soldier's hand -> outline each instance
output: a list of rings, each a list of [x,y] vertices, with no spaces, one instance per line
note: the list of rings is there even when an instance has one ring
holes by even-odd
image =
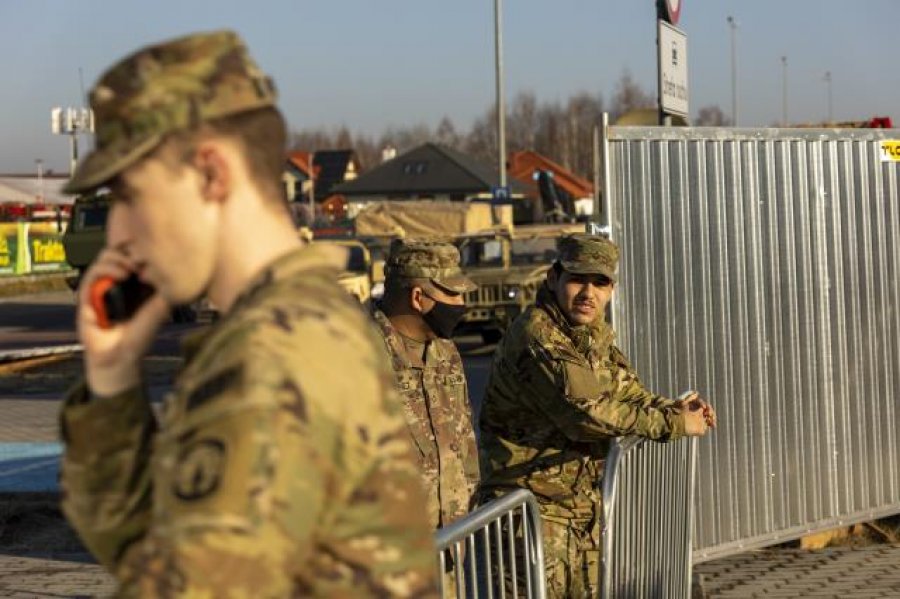
[[[698,393],[692,391],[682,395],[679,402],[685,418],[685,431],[688,436],[703,436],[708,430],[708,428],[715,428],[717,424],[717,417],[714,408],[707,402],[700,398]]]
[[[116,281],[123,281],[136,270],[136,265],[128,256],[118,250],[105,248],[97,257],[82,279],[79,289],[76,319],[79,338],[84,348],[85,369],[88,386],[95,393],[102,396],[111,396],[132,388],[140,382],[140,362],[150,345],[160,325],[167,319],[170,309],[166,300],[156,293],[142,305],[131,319],[104,329],[99,326],[98,317],[90,302],[90,288],[99,278],[109,277]]]

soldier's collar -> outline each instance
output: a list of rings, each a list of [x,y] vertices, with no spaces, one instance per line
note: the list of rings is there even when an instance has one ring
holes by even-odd
[[[247,303],[260,290],[275,282],[293,278],[299,273],[306,271],[323,269],[337,271],[344,267],[347,261],[347,250],[336,245],[324,244],[310,244],[290,251],[272,262],[253,278],[233,304],[232,311]]]

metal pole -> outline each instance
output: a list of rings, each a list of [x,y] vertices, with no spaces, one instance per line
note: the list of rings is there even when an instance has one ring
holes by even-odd
[[[732,114],[733,126],[738,126],[737,82],[737,71],[736,48],[736,34],[737,24],[735,20],[732,16],[728,16],[727,21],[731,30],[731,73],[732,95]]]
[[[502,6],[502,0],[494,0],[495,31],[496,99],[498,142],[498,167],[501,187],[507,186],[506,160],[505,117],[505,106],[503,76],[501,16]]]
[[[78,159],[77,136],[77,131],[74,127],[70,134],[71,143],[70,145],[71,149],[70,164],[70,177],[74,175],[77,164]]]
[[[600,211],[600,147],[600,134],[598,126],[596,124],[592,130],[592,163],[593,185],[593,222],[600,224],[600,218],[602,215]]]
[[[309,176],[310,178],[309,195],[310,222],[308,224],[311,228],[315,221],[315,170],[314,165],[315,151],[310,151],[309,168]]]
[[[37,169],[38,183],[39,193],[38,193],[41,203],[45,202],[44,201],[44,193],[43,176],[43,172],[42,159],[36,159]]]
[[[782,106],[782,127],[788,127],[788,94],[787,87],[788,83],[787,66],[787,57],[782,55],[781,60],[783,69],[783,78],[782,85],[783,89]]]
[[[827,89],[828,114],[827,121],[829,124],[833,122],[833,109],[832,86],[832,76],[830,70],[825,73],[824,79],[826,83]]]

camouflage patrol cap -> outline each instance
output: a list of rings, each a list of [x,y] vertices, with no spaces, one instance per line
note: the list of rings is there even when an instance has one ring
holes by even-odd
[[[619,256],[619,249],[614,243],[601,235],[574,234],[562,237],[557,241],[558,260],[566,271],[576,274],[601,274],[614,281],[616,280],[616,269]]]
[[[95,149],[79,166],[64,189],[68,193],[81,193],[104,184],[156,148],[169,133],[195,128],[203,122],[238,113],[274,105],[276,97],[273,83],[255,64],[239,36],[230,30],[192,35],[144,48],[118,62],[103,75],[91,91],[90,100],[95,122]]]
[[[404,278],[427,279],[442,289],[455,293],[462,293],[473,290],[477,287],[460,269],[460,255],[457,248],[449,243],[408,239],[394,239],[391,245],[389,256],[386,262],[387,276],[396,276]]]

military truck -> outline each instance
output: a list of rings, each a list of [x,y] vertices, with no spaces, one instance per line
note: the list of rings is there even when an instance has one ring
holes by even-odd
[[[316,239],[313,243],[330,243],[338,245],[348,250],[348,259],[344,269],[338,274],[338,283],[361,303],[365,304],[374,296],[379,298],[383,289],[383,260],[380,269],[378,264],[374,264],[370,250],[361,241],[354,239]]]
[[[102,192],[78,197],[72,206],[69,223],[62,240],[67,262],[75,271],[66,281],[73,290],[77,289],[84,272],[99,252],[105,246],[106,238],[105,226],[109,210],[109,193]]]
[[[527,307],[535,302],[538,290],[545,279],[547,270],[556,258],[556,239],[561,235],[583,231],[583,225],[526,225],[508,229],[461,235],[455,238],[454,242],[460,250],[462,269],[478,285],[477,289],[467,293],[465,297],[467,310],[458,330],[462,332],[479,332],[486,343],[497,342],[511,321]]]
[[[563,234],[584,231],[584,224],[511,225],[511,212],[496,214],[496,207],[483,203],[420,201],[377,202],[361,210],[356,218],[356,234],[375,254],[382,253],[393,237],[427,237],[445,239],[459,247],[463,271],[478,285],[478,289],[466,294],[467,310],[457,331],[479,333],[486,343],[496,342],[513,318],[535,301],[537,292],[556,256],[556,239]]]
[[[77,290],[83,274],[106,243],[106,224],[110,206],[110,194],[105,191],[77,197],[72,207],[69,223],[62,240],[67,262],[76,272],[67,279],[67,283],[73,291]],[[201,303],[193,305],[177,306],[172,310],[172,319],[178,323],[196,322]]]

